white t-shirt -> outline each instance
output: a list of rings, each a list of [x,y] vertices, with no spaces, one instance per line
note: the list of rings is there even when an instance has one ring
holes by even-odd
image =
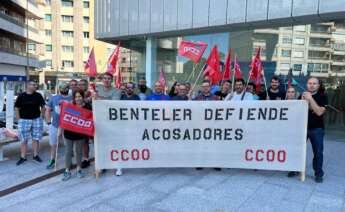
[[[243,93],[243,92],[239,94],[235,92],[234,94],[231,93],[226,96],[224,100],[227,101],[241,101]],[[246,92],[244,96],[243,101],[254,100],[255,100],[254,96],[251,93],[247,92]]]

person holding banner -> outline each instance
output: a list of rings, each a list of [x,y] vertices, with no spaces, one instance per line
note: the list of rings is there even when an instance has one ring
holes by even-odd
[[[188,94],[187,92],[187,88],[185,84],[183,83],[182,82],[179,86],[178,93],[178,95],[171,98],[173,99],[170,100],[179,101],[185,101],[189,100],[189,99],[187,95]]]
[[[121,96],[121,100],[138,100],[138,101],[140,100],[139,96],[134,93],[134,83],[130,82],[128,82],[127,84],[126,82],[126,87],[125,94]]]
[[[69,91],[69,95],[72,96],[73,92],[75,92],[78,88],[79,90],[78,85],[78,81],[76,79],[72,79],[71,81],[70,79],[69,86],[70,90]]]
[[[17,166],[22,164],[26,161],[27,143],[28,141],[32,141],[33,151],[33,159],[37,162],[41,163],[42,161],[38,154],[39,150],[39,142],[42,138],[43,130],[43,119],[45,111],[45,101],[40,93],[36,92],[37,84],[35,81],[29,81],[27,84],[27,90],[19,95],[16,100],[15,105],[16,118],[18,119],[18,130],[19,136],[21,143],[21,156],[16,164]]]
[[[152,90],[148,87],[147,87],[146,83],[147,83],[145,79],[140,79],[138,83],[138,87],[135,92],[140,98],[142,100],[146,100],[146,97],[152,94]]]
[[[51,148],[50,149],[50,159],[48,162],[47,169],[50,169],[54,167],[55,163],[56,151],[58,139],[59,137],[58,133],[59,125],[60,107],[61,103],[65,101],[67,102],[71,102],[73,97],[68,95],[69,89],[69,85],[66,83],[61,83],[59,86],[59,90],[60,94],[56,95],[51,98],[46,106],[46,112],[45,114],[46,122],[49,126],[49,144]]]
[[[285,92],[281,90],[280,91],[279,85],[280,87],[279,77],[277,76],[273,76],[271,79],[271,84],[267,91],[268,99],[266,97],[266,91],[261,94],[260,97],[261,97],[260,100],[284,100],[286,96]]]
[[[155,88],[154,93],[149,96],[147,96],[146,100],[156,101],[169,100],[170,100],[170,97],[169,96],[164,94],[164,89],[165,89],[163,85],[162,86],[162,82],[158,81],[155,84]]]
[[[249,82],[247,86],[247,92],[251,93],[253,96],[254,100],[259,100],[259,96],[257,96],[256,91],[256,87],[255,83],[251,82]]]
[[[227,97],[223,100],[228,101],[235,101],[250,100],[254,100],[254,98],[252,94],[248,92],[245,91],[245,81],[242,79],[236,79],[235,82],[235,87],[234,89],[235,91],[227,95]]]
[[[227,95],[231,92],[231,88],[232,82],[229,80],[225,80],[227,81],[223,81],[222,84],[221,89],[220,91],[216,91],[215,94],[217,96],[221,99],[219,100],[224,100]]]
[[[297,99],[297,95],[296,90],[294,87],[291,87],[287,89],[286,99],[289,100],[295,100]]]
[[[84,177],[84,173],[83,173],[81,168],[82,162],[82,146],[83,142],[85,142],[88,137],[87,135],[75,132],[65,129],[63,133],[63,138],[64,136],[66,146],[65,153],[65,172],[64,170],[62,181],[66,181],[70,179],[71,178],[71,174],[70,169],[72,164],[73,150],[73,145],[75,148],[75,154],[77,166],[77,177],[80,178]],[[91,105],[85,102],[85,92],[82,90],[78,90],[73,93],[73,100],[72,104],[78,106],[76,107],[83,108],[88,110],[92,110]]]
[[[324,125],[323,116],[326,111],[326,109],[328,102],[327,96],[324,92],[319,79],[314,77],[310,77],[307,82],[307,90],[302,94],[301,99],[306,100],[309,104],[307,136],[311,143],[314,157],[313,158],[313,166],[315,178],[315,182],[322,183],[323,181],[324,172],[322,168],[323,166],[323,160],[324,138],[324,130],[325,126]]]
[[[96,94],[95,98],[98,100],[120,100],[121,96],[121,90],[112,87],[113,76],[109,73],[108,72],[103,75],[102,80],[103,85],[99,86],[97,86],[96,90]]]

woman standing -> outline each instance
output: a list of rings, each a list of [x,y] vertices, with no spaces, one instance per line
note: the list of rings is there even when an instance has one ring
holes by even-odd
[[[82,172],[81,166],[82,156],[82,146],[84,141],[85,143],[88,136],[86,135],[66,130],[64,130],[63,136],[65,140],[66,147],[65,154],[65,172],[64,172],[62,180],[65,181],[69,180],[71,178],[71,174],[70,169],[72,164],[73,150],[73,145],[75,149],[75,154],[77,166],[77,172],[76,177],[81,178],[85,176]],[[92,110],[91,105],[85,102],[85,94],[83,90],[82,90],[77,89],[74,93],[73,91],[73,101],[72,103],[78,107],[84,108],[85,109]]]
[[[289,87],[286,94],[286,100],[295,100],[297,99],[297,95],[296,90],[294,87]]]

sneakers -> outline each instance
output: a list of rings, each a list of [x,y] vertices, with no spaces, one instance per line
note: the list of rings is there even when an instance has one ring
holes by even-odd
[[[299,173],[297,172],[292,171],[288,172],[288,175],[287,175],[289,178],[294,177]]]
[[[69,171],[64,171],[62,181],[66,181],[70,179],[71,177],[71,172]]]
[[[55,160],[53,159],[51,160],[49,160],[48,163],[47,167],[45,168],[50,169],[54,168],[55,164]]]
[[[117,169],[115,174],[117,175],[115,176],[121,176],[122,174],[122,169],[120,167],[119,169]]]
[[[90,165],[90,161],[88,160],[83,160],[81,165],[81,169],[82,167],[83,169],[89,167]]]
[[[315,182],[318,183],[322,183],[323,181],[323,177],[321,176],[316,176],[315,178]]]
[[[22,164],[26,161],[28,160],[25,158],[19,157],[21,158],[17,161],[16,165],[18,166]]]
[[[41,158],[37,155],[33,157],[33,160],[40,163],[43,162]]]
[[[78,170],[76,174],[77,177],[80,178],[86,177],[85,176],[85,174],[81,171],[83,170]]]

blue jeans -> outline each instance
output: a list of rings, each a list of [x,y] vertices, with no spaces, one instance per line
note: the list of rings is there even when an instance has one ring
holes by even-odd
[[[311,143],[314,157],[313,158],[313,168],[316,176],[322,177],[324,174],[323,170],[322,169],[323,161],[323,157],[324,141],[323,143],[324,137],[324,129],[320,128],[316,128],[314,129],[308,129],[307,133],[307,137],[308,137]]]

